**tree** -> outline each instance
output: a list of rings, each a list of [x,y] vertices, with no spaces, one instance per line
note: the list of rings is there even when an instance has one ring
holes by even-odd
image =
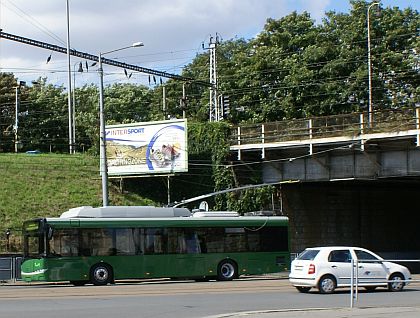
[[[116,83],[106,88],[104,95],[105,95],[106,115],[107,124],[117,124],[150,121],[150,114],[151,92],[149,91],[147,87],[140,85]]]
[[[27,97],[27,90],[26,86],[19,83],[19,89],[17,92],[18,83],[16,77],[11,73],[4,73],[0,72],[0,151],[14,151],[14,127],[16,115],[15,116],[16,104],[16,95],[17,93],[21,105],[24,105]]]
[[[197,84],[195,81],[189,82],[183,82],[175,79],[171,79],[160,85],[156,86],[153,91],[153,95],[151,105],[151,112],[153,120],[159,120],[171,118],[182,118],[185,112],[186,117],[195,121],[208,121],[209,87]],[[200,54],[188,65],[184,68],[181,75],[185,77],[192,78],[200,81],[209,82],[208,59],[208,53]],[[163,112],[163,87],[165,87],[166,93],[166,101],[165,99],[166,108]],[[183,94],[183,85],[185,88],[186,100],[182,102]]]
[[[63,86],[55,86],[51,84],[47,84],[47,78],[39,78],[33,86],[28,89],[28,97],[27,101],[21,110],[27,114],[21,120],[20,128],[24,149],[30,150],[36,149],[45,152],[53,151],[56,152],[64,152],[68,151],[68,120],[67,95]]]
[[[75,138],[76,146],[76,150],[84,152],[86,150],[93,154],[99,154],[99,105],[98,107],[99,94],[98,89],[95,85],[91,84],[75,89],[75,116],[76,134]]]

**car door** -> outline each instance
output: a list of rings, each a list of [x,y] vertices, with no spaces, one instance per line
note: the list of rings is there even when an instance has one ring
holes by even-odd
[[[349,249],[337,249],[331,251],[328,257],[328,266],[331,273],[336,277],[337,281],[337,286],[350,285],[351,271],[351,261],[352,257]]]
[[[369,252],[369,251],[356,249],[354,251],[356,256],[358,260],[358,281],[360,285],[365,284],[372,285],[384,283],[386,281],[388,273],[385,265],[384,265],[382,260],[372,253]]]

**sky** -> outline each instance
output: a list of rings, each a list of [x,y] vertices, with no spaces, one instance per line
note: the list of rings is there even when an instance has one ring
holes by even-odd
[[[144,43],[143,47],[129,49],[109,54],[105,57],[127,63],[170,73],[177,73],[197,55],[204,52],[202,45],[207,47],[210,37],[218,34],[222,41],[237,38],[251,39],[262,31],[267,18],[278,19],[295,11],[299,12],[308,11],[317,22],[321,22],[325,11],[348,12],[350,6],[348,0],[149,0],[68,0],[69,6],[70,41],[71,48],[84,52],[96,55],[100,52],[105,52],[128,46],[139,41]],[[4,32],[65,47],[67,38],[67,19],[66,0],[0,0],[0,27]],[[17,78],[28,83],[41,77],[48,77],[49,84],[67,86],[67,55],[0,38],[0,72],[13,72]],[[148,84],[148,75],[135,72],[129,80],[120,69],[104,65],[105,83],[125,82]],[[73,72],[73,86],[79,86],[90,83],[97,83],[98,77],[94,67],[90,67],[88,72]],[[403,8],[410,7],[420,11],[420,0],[382,0],[382,5]],[[72,56],[71,61],[71,71],[77,71],[81,60],[85,66],[85,61]],[[46,62],[51,53],[51,61]]]

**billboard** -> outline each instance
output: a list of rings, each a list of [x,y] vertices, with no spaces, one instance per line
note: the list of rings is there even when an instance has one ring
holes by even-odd
[[[142,174],[164,174],[188,171],[187,130],[187,123],[186,119],[164,121],[115,125],[106,126],[106,146],[108,173],[109,176],[135,175]]]

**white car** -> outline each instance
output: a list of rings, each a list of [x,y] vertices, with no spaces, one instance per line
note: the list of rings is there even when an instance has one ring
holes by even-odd
[[[391,291],[401,291],[411,278],[410,271],[405,267],[395,263],[384,261],[381,257],[366,249],[356,247],[352,247],[332,246],[334,247],[326,247],[306,248],[291,264],[291,271],[289,276],[289,280],[301,293],[309,292],[311,288],[318,288],[320,293],[333,293],[337,287],[351,287],[351,259],[355,259],[354,264],[358,266],[357,273],[354,270],[354,277],[358,277],[358,286],[365,287],[368,291],[372,291],[377,287],[386,287]]]

